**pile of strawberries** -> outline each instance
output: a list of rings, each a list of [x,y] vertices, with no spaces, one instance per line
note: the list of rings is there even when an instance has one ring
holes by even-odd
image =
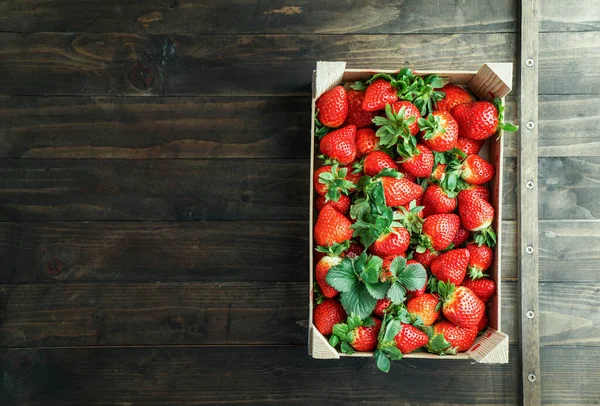
[[[515,126],[503,120],[504,108],[497,98],[494,103],[476,100],[462,87],[447,83],[437,75],[419,76],[406,68],[395,74],[375,74],[365,83],[334,87],[316,101],[316,132],[324,165],[314,172],[317,217],[314,232],[316,247],[314,326],[329,338],[330,344],[345,353],[373,351],[377,366],[387,373],[391,361],[417,350],[443,355],[469,350],[478,334],[487,327],[486,305],[497,289],[495,282],[485,273],[491,265],[496,237],[493,227],[494,212],[486,183],[494,178],[494,166],[478,155],[486,139],[502,130],[517,131]]]

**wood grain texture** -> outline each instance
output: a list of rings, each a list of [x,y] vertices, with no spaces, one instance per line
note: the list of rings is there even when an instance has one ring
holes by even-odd
[[[65,282],[139,282],[195,281],[214,282],[237,281],[305,281],[308,262],[306,255],[308,248],[306,221],[297,222],[186,222],[174,221],[170,222],[22,223],[0,223],[0,283]]]
[[[310,99],[306,97],[184,97],[180,98],[164,97],[157,98],[139,97],[124,98],[110,97],[0,97],[0,158],[59,158],[63,159],[102,158],[158,159],[165,158],[308,158],[310,138],[306,136],[310,112]]]
[[[308,162],[295,160],[70,160],[0,160],[0,219],[5,221],[88,220],[289,220],[306,219],[308,214]]]
[[[570,0],[566,1],[540,1],[540,31],[600,31],[600,9],[596,0],[585,0],[581,1]]]
[[[40,0],[0,2],[0,27],[6,31],[32,32],[49,31],[72,32],[86,32],[191,33],[213,34],[268,33],[288,34],[321,33],[404,33],[507,32],[516,32],[516,0],[501,0],[490,3],[472,2],[427,2],[394,0],[384,3],[373,0],[335,0],[317,3],[306,0],[260,1],[240,0],[218,1],[183,0],[131,2],[125,2],[118,0],[95,2],[60,0],[50,4]]]
[[[0,372],[4,372],[4,383],[12,389],[0,392],[0,401],[7,406],[26,405],[33,406],[51,404],[57,406],[78,404],[82,406],[118,404],[161,405],[239,404],[250,405],[281,404],[301,405],[321,403],[325,398],[330,405],[357,404],[377,405],[401,401],[412,404],[477,404],[506,405],[519,403],[517,367],[517,352],[513,347],[511,354],[512,363],[503,365],[471,364],[468,360],[453,362],[434,360],[406,360],[394,364],[389,374],[380,373],[371,359],[351,358],[318,361],[310,358],[303,347],[126,348],[114,349],[44,349],[0,350]],[[392,390],[382,391],[381,386],[397,387],[399,381],[411,391]],[[577,359],[584,366],[596,359]],[[598,389],[588,388],[586,394],[596,394]],[[581,377],[585,382],[592,377]],[[357,380],[361,382],[360,389],[356,385]],[[562,359],[571,353],[567,350]],[[336,388],[332,399],[332,388]]]

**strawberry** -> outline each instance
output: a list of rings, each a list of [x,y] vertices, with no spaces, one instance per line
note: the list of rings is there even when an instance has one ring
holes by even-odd
[[[424,206],[423,213],[424,217],[428,217],[429,215],[436,214],[451,213],[456,209],[457,201],[455,197],[450,197],[439,185],[431,184],[426,190],[423,195],[422,204]]]
[[[494,210],[490,203],[473,194],[464,194],[462,192],[458,194],[459,213],[463,227],[470,231],[481,231],[485,229],[489,229],[494,219]]]
[[[406,228],[402,227],[395,227],[397,228],[392,228],[390,232],[382,234],[368,249],[375,255],[382,257],[393,256],[397,256],[405,253],[409,246],[410,242],[410,234]]]
[[[351,224],[350,220],[330,206],[325,206],[318,215],[318,218],[314,228],[314,235],[316,244],[320,246],[327,246],[332,245],[335,243],[342,243],[352,237],[353,230],[350,228]]]
[[[427,248],[424,252],[420,253],[418,251],[414,251],[413,256],[417,261],[427,268],[430,268],[432,261],[440,254],[436,251],[432,251],[428,249]]]
[[[392,303],[391,299],[383,298],[385,299],[381,299],[377,300],[377,303],[373,311],[373,314],[378,315],[376,316],[382,317],[387,309],[389,308]]]
[[[471,290],[482,302],[487,303],[494,294],[496,290],[496,285],[493,280],[488,278],[472,279],[468,278],[464,280],[462,287],[463,286]]]
[[[356,128],[354,125],[350,125],[326,134],[320,141],[320,149],[323,154],[343,164],[349,164],[353,162],[357,153],[355,141],[356,135]]]
[[[320,123],[328,127],[336,128],[342,125],[346,119],[348,112],[348,101],[346,91],[342,86],[336,86],[319,97],[315,104],[317,111],[318,109],[317,118]]]
[[[442,310],[444,316],[451,322],[460,327],[471,328],[476,329],[485,310],[485,305],[469,288],[462,286],[456,286],[451,283],[445,283],[440,281],[438,285],[438,293],[441,297],[443,301]]]
[[[465,137],[476,140],[484,140],[490,137],[500,129],[511,132],[515,131],[519,128],[509,123],[504,123],[503,119],[504,107],[500,100],[496,98],[495,103],[497,103],[499,108],[487,101],[477,101],[459,105],[453,108],[452,113],[455,117],[459,125],[460,134]]]
[[[313,180],[314,188],[318,195],[325,197],[325,202],[331,201],[338,202],[343,193],[346,195],[354,189],[358,180],[355,180],[354,175],[350,173],[348,168],[338,168],[337,163],[332,166],[326,165],[319,168],[314,172]]]
[[[416,183],[417,181],[417,177],[412,174],[406,171],[402,166],[402,162],[400,161],[396,161],[396,163],[398,166],[398,172],[402,173],[404,178],[410,181]]]
[[[484,313],[478,325],[477,329],[479,332],[483,331],[487,328],[489,324],[489,320],[487,315],[487,311],[484,311]]]
[[[401,352],[403,354],[408,354],[419,348],[425,346],[429,341],[428,335],[412,325],[408,324],[402,323],[402,329],[394,338],[397,347]]]
[[[460,169],[460,175],[463,180],[472,185],[480,185],[489,181],[493,178],[495,171],[493,166],[478,155],[468,155],[462,162]]]
[[[440,281],[445,282],[449,282],[456,285],[460,285],[463,281],[465,277],[470,256],[468,249],[453,249],[441,254],[432,261],[430,268],[433,275]]]
[[[397,166],[393,159],[387,154],[381,151],[375,151],[370,153],[364,158],[363,162],[364,174],[372,177],[378,174],[382,169],[387,168],[398,170]]]
[[[484,244],[480,245],[472,242],[466,246],[470,253],[470,257],[468,269],[470,277],[473,279],[481,278],[484,276],[484,272],[491,266],[493,259],[493,250],[488,246]]]
[[[452,242],[454,245],[454,247],[460,247],[464,242],[468,240],[471,234],[470,232],[461,226],[460,226],[455,237]]]
[[[328,205],[330,206],[339,212],[343,214],[348,214],[350,207],[351,202],[349,197],[343,194],[342,194],[337,202],[331,200],[327,201],[326,197],[322,196],[318,196],[316,200],[316,208],[319,212],[324,206]]]
[[[469,138],[463,137],[459,135],[457,141],[456,148],[463,152],[466,155],[474,155],[478,154],[484,144],[484,140],[474,140]]]
[[[398,100],[397,90],[392,85],[389,81],[383,78],[377,78],[370,83],[367,87],[362,105],[362,109],[369,112],[373,112],[379,110],[384,109],[387,104],[391,104]]]
[[[402,101],[391,105],[386,105],[383,116],[378,115],[374,117],[373,121],[378,128],[376,134],[382,147],[391,148],[397,146],[398,152],[405,157],[410,157],[420,152],[414,148],[416,144],[414,137],[419,131],[417,120],[420,116],[418,109],[411,102]]]
[[[344,321],[346,317],[346,314],[341,304],[336,299],[327,299],[320,304],[316,305],[313,312],[313,323],[319,332],[324,335],[328,335],[332,334],[333,326]]]
[[[392,106],[394,113],[398,114],[403,110],[404,112],[403,117],[405,120],[409,120],[408,128],[410,135],[414,136],[418,134],[419,130],[418,119],[421,118],[421,115],[418,108],[412,103],[408,101],[396,101]],[[414,121],[409,119],[414,118]]]
[[[426,119],[422,118],[418,119],[419,127],[422,131],[423,143],[433,151],[442,152],[448,151],[456,146],[458,135],[458,125],[450,113],[446,111],[434,111]]]
[[[478,185],[470,185],[459,193],[462,197],[464,199],[473,195],[478,197],[490,203],[490,194],[489,189],[484,186]]]
[[[423,190],[421,186],[415,183],[409,181],[403,178],[397,178],[389,176],[384,176],[380,178],[383,185],[386,202],[386,205],[390,207],[398,207],[411,202],[411,201],[419,198],[423,194]]]
[[[333,328],[333,335],[330,339],[330,344],[334,347],[341,341],[341,352],[351,354],[355,351],[366,352],[372,351],[377,347],[378,336],[381,325],[381,320],[374,317],[368,317],[362,321],[357,315],[352,314],[345,323],[336,324]]]
[[[460,87],[453,84],[447,84],[439,90],[445,93],[445,97],[437,102],[436,106],[438,110],[444,111],[451,112],[452,108],[457,105],[471,102],[474,100],[471,96],[467,91]]]
[[[345,257],[350,258],[357,258],[364,251],[364,247],[361,245],[355,242],[351,242],[348,249],[344,252]]]
[[[405,158],[401,161],[401,165],[404,171],[411,174],[416,177],[426,178],[432,174],[434,162],[434,157],[432,152],[424,144],[417,144],[415,148],[418,150],[418,154],[411,155]]]
[[[447,165],[439,163],[434,169],[434,170],[431,175],[431,178],[439,182],[443,179]]]
[[[372,351],[376,348],[378,335],[381,324],[381,320],[377,318],[372,318],[374,324],[366,327],[364,326],[357,327],[353,332],[353,338],[350,342],[350,344],[356,351],[367,352]]]
[[[419,245],[416,250],[423,252],[426,248],[432,248],[437,251],[445,249],[450,245],[455,236],[460,224],[460,218],[454,214],[434,214],[426,218],[423,223],[422,230],[422,234],[419,239]]]
[[[379,146],[379,140],[376,136],[374,130],[370,128],[362,128],[357,130],[356,137],[357,158],[365,156],[370,153],[376,150]]]
[[[447,321],[442,321],[433,325],[433,331],[435,335],[441,334],[449,343],[454,348],[454,352],[463,352],[469,350],[477,337],[478,332],[476,328],[466,328],[455,325]]]
[[[372,124],[372,120],[374,116],[374,112],[369,112],[362,109],[362,104],[365,96],[365,92],[351,89],[347,91],[348,109],[346,120],[344,124],[345,126],[350,125],[355,125],[358,129],[368,127]]]
[[[326,277],[330,268],[340,264],[342,260],[342,258],[334,256],[325,256],[318,262],[315,268],[315,274],[316,280],[319,286],[324,297],[328,298],[332,298],[338,295],[340,293],[326,282]]]
[[[419,317],[423,323],[424,326],[429,326],[435,323],[440,314],[441,307],[441,303],[437,295],[427,293],[420,296],[416,296],[409,299],[406,304],[406,308],[409,314],[414,318]]]

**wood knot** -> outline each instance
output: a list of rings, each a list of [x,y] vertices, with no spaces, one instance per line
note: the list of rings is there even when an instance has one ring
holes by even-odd
[[[61,259],[57,257],[52,257],[48,262],[46,268],[47,274],[55,276],[61,274],[65,266],[65,264]]]
[[[131,68],[128,73],[128,79],[131,84],[137,89],[145,91],[151,89],[154,83],[154,76],[152,70],[146,65],[139,61],[138,60]]]

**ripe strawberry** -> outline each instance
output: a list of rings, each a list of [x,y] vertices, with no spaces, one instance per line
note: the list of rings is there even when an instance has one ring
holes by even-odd
[[[488,315],[487,314],[487,310],[485,310],[483,315],[478,325],[477,329],[479,332],[483,331],[488,327],[489,323]]]
[[[464,199],[468,197],[469,198],[472,196],[476,196],[490,203],[490,194],[489,189],[484,186],[478,185],[470,185],[469,187],[463,190],[458,194],[463,196],[461,197]]]
[[[463,227],[470,231],[481,231],[491,226],[494,218],[494,210],[490,203],[473,194],[464,194],[461,191],[458,196],[459,213]]]
[[[435,335],[442,334],[447,341],[449,342],[456,352],[463,352],[469,350],[477,337],[478,332],[476,328],[466,328],[457,326],[447,321],[442,321],[433,325],[433,331]]]
[[[383,234],[369,247],[370,252],[380,257],[397,256],[405,253],[409,246],[410,242],[410,234],[406,228],[402,227],[392,228],[391,232]]]
[[[493,166],[478,155],[468,155],[463,161],[460,168],[461,170],[461,178],[468,183],[474,185],[480,185],[489,181],[493,178],[495,171]]]
[[[484,140],[474,140],[469,138],[463,137],[459,135],[457,142],[456,147],[466,155],[474,155],[478,154],[484,144]]]
[[[319,97],[315,104],[318,111],[317,118],[321,124],[332,128],[336,128],[342,125],[346,119],[348,112],[348,103],[346,91],[342,86],[336,86]]]
[[[367,87],[362,105],[363,110],[371,112],[384,109],[387,104],[392,104],[398,100],[397,89],[394,88],[389,81],[383,78],[379,78],[370,83]]]
[[[398,207],[417,199],[423,194],[423,190],[421,186],[415,183],[409,181],[403,178],[397,178],[385,176],[380,178],[383,185],[386,202],[386,205],[390,207]]]
[[[325,206],[320,212],[314,228],[314,232],[315,242],[320,246],[328,246],[337,243],[341,243],[352,238],[353,231],[350,227],[352,223],[343,215],[330,206]]]
[[[470,257],[468,269],[470,278],[475,279],[484,277],[484,273],[491,266],[493,259],[493,250],[488,246],[484,244],[480,245],[472,242],[466,246],[470,253]]]
[[[373,151],[366,156],[363,161],[363,171],[365,175],[373,177],[379,173],[382,169],[387,168],[397,170],[398,168],[395,162],[389,155],[384,152],[380,151]]]
[[[406,171],[402,166],[402,162],[400,161],[396,161],[396,163],[398,166],[398,171],[403,174],[403,176],[405,179],[410,181],[416,183],[417,179],[414,175]]]
[[[454,245],[454,247],[460,247],[464,242],[468,240],[471,234],[470,232],[461,226],[460,226],[454,239],[452,242]]]
[[[456,146],[458,135],[458,125],[450,113],[446,111],[435,111],[429,115],[427,119],[419,118],[419,126],[422,132],[423,142],[427,146],[433,151],[442,152],[448,151]]]
[[[470,256],[468,249],[453,249],[441,254],[432,261],[430,268],[433,275],[440,281],[445,282],[449,282],[456,285],[460,285],[463,281],[465,277]]]
[[[356,128],[354,125],[350,125],[329,133],[322,138],[320,142],[320,149],[323,154],[343,164],[349,164],[353,162],[357,153],[355,141],[356,135]]]
[[[447,165],[445,164],[437,164],[437,165],[431,175],[431,178],[439,182],[443,179]]]
[[[416,149],[420,152],[405,159],[401,163],[402,169],[416,177],[426,178],[432,174],[434,162],[434,157],[432,152],[424,144],[416,144]]]
[[[454,214],[434,214],[427,217],[423,223],[422,232],[419,246],[426,248],[432,248],[437,251],[442,250],[447,248],[453,240],[460,225],[460,218]]]
[[[410,315],[415,318],[418,316],[422,321],[424,326],[429,326],[435,323],[440,314],[441,307],[441,303],[437,295],[427,293],[420,296],[416,296],[408,300],[406,304],[406,308]]]
[[[350,207],[351,202],[349,197],[343,194],[342,194],[337,202],[330,200],[328,202],[324,196],[317,196],[316,203],[316,208],[319,212],[324,206],[328,205],[332,207],[339,212],[343,214],[348,214]]]
[[[325,202],[330,200],[337,202],[343,194],[347,194],[353,190],[358,181],[350,171],[348,168],[338,168],[337,163],[332,166],[326,165],[319,168],[314,172],[313,181],[315,190],[318,195],[326,197]]]
[[[409,119],[414,117],[414,120],[409,120],[413,122],[408,125],[409,133],[414,136],[418,134],[419,130],[418,119],[421,118],[421,115],[418,108],[412,103],[407,101],[397,101],[391,106],[395,114],[399,113],[404,107],[404,119]]]
[[[457,201],[455,197],[450,197],[439,185],[431,184],[426,190],[423,195],[422,205],[424,206],[423,212],[424,218],[434,214],[452,213],[456,209]]]
[[[381,325],[381,320],[372,316],[373,324],[369,326],[364,326],[362,325],[357,327],[349,333],[348,342],[355,351],[366,352],[372,351],[377,347],[378,335]]]
[[[488,138],[497,132],[500,123],[498,118],[499,114],[498,110],[494,104],[486,101],[477,101],[461,105],[454,108],[452,112],[455,116],[458,123],[461,135],[468,138],[476,140],[483,140]]]
[[[432,261],[440,254],[436,251],[432,251],[428,249],[421,253],[417,252],[419,251],[414,251],[413,256],[413,258],[419,262],[424,266],[427,268],[430,268]]]
[[[365,92],[351,89],[347,91],[348,107],[348,113],[344,125],[355,125],[358,129],[368,127],[372,124],[372,120],[374,116],[374,112],[369,112],[362,109],[362,104],[365,96]]]
[[[375,307],[373,311],[373,314],[378,315],[376,316],[382,317],[387,309],[389,308],[392,303],[393,302],[389,299],[386,298],[382,299],[378,299]]]
[[[394,337],[396,343],[396,347],[400,350],[402,354],[408,354],[419,348],[425,346],[429,341],[428,335],[412,325],[402,323],[402,328],[400,332]]]
[[[316,280],[322,293],[324,297],[328,298],[332,298],[338,295],[340,293],[326,282],[326,277],[330,268],[340,264],[342,262],[342,258],[334,256],[325,256],[318,262],[315,268],[315,274]]]
[[[493,280],[488,278],[472,279],[468,278],[464,280],[462,287],[463,286],[471,290],[482,302],[487,303],[494,294],[496,290],[496,285]]]
[[[344,252],[344,256],[348,258],[357,258],[364,251],[364,247],[361,245],[355,242],[351,242],[348,249]]]
[[[471,96],[467,91],[460,87],[453,84],[447,84],[439,90],[445,93],[445,97],[437,102],[437,110],[451,112],[452,108],[457,105],[471,102],[474,100]]]
[[[476,329],[485,310],[485,305],[469,288],[462,286],[456,286],[451,283],[446,284],[440,281],[438,285],[438,293],[441,297],[443,301],[442,311],[444,316],[451,322],[461,327],[471,328]]]
[[[341,304],[336,299],[327,299],[320,304],[316,305],[313,312],[313,323],[319,332],[324,335],[328,335],[332,334],[333,325],[343,322],[346,318],[346,314]]]
[[[362,128],[357,130],[356,137],[357,158],[365,156],[370,153],[376,150],[379,146],[379,140],[376,136],[374,130],[370,128]]]

